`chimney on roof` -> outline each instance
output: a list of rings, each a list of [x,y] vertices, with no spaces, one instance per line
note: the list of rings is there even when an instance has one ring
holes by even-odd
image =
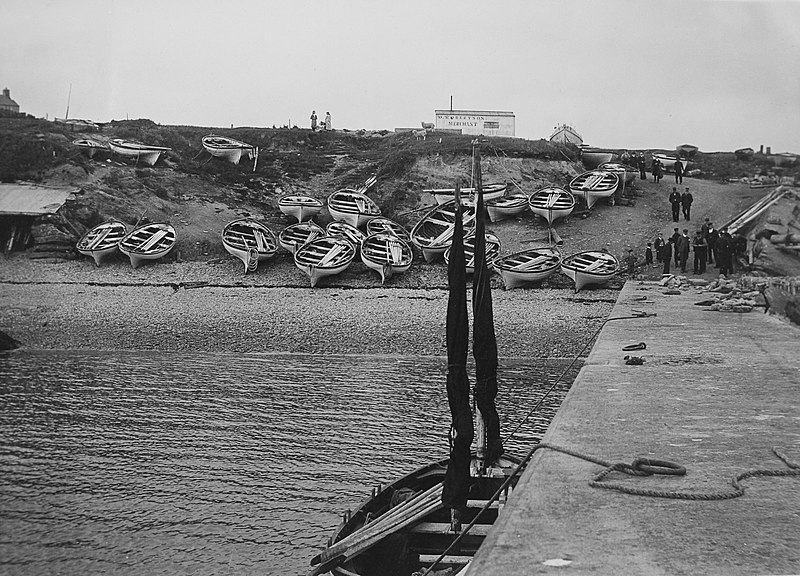
[[[762,145],[764,144],[760,145],[760,148],[759,153],[762,154],[763,154],[764,150],[764,145]]]
[[[766,153],[767,155],[771,154],[771,148],[772,147],[768,146],[766,148]]]
[[[10,91],[8,88],[4,88],[3,91],[3,96],[10,98]]]

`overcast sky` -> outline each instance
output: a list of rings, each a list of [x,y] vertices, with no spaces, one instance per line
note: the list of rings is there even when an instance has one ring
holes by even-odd
[[[69,100],[69,117],[101,121],[145,117],[159,123],[217,127],[298,125],[306,128],[313,108],[321,118],[330,110],[335,128],[394,129],[435,121],[434,109],[456,109],[512,111],[516,117],[516,136],[530,139],[547,138],[558,123],[571,123],[590,145],[624,148],[669,148],[690,143],[705,151],[729,151],[743,147],[771,146],[773,152],[800,152],[800,1],[628,0],[311,0],[55,0],[2,0],[0,7],[0,85],[8,87],[23,112],[42,117],[64,117]]]

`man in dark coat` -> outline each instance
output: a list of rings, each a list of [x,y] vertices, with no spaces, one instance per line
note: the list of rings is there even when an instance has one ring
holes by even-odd
[[[673,233],[670,238],[672,245],[672,250],[674,257],[674,261],[676,268],[679,264],[679,253],[677,249],[679,239],[681,235],[678,228],[676,226]]]
[[[716,247],[717,263],[721,274],[727,276],[733,272],[732,267],[732,255],[733,247],[732,238],[725,228],[720,232]]]
[[[654,241],[654,249],[656,257],[657,262],[660,263],[662,262],[662,250],[665,243],[662,233],[659,233]]]
[[[670,274],[670,264],[672,259],[672,255],[673,249],[672,250],[673,242],[672,237],[670,237],[664,245],[662,249],[663,269],[663,274]]]
[[[674,167],[675,171],[675,183],[682,183],[683,177],[683,166],[679,157],[675,163]]]
[[[705,233],[706,241],[708,245],[708,264],[716,264],[716,267],[719,268],[719,264],[717,256],[717,242],[719,238],[719,232],[714,227],[712,222],[708,222]]]
[[[685,220],[689,222],[690,218],[691,206],[693,201],[693,197],[689,190],[687,186],[684,193],[681,196],[681,202],[682,210]]]
[[[708,252],[708,248],[706,240],[701,230],[698,230],[693,238],[692,245],[694,253],[694,257],[693,272],[696,274],[704,274],[706,270],[706,261]]]
[[[676,243],[676,252],[678,256],[678,260],[680,264],[681,272],[686,273],[686,266],[690,249],[690,239],[688,235],[688,229],[684,229],[682,235],[680,235]]]
[[[671,205],[673,222],[678,222],[679,220],[681,207],[682,195],[678,192],[676,187],[673,187],[672,192],[669,196],[668,199]]]
[[[646,162],[645,158],[644,153],[640,152],[638,158],[638,166],[641,180],[647,180],[646,171]]]

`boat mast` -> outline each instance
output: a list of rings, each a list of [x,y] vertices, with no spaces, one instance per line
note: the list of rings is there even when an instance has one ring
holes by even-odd
[[[67,105],[66,107],[65,120],[67,120],[69,116],[69,110],[71,95],[72,83],[70,83]]]

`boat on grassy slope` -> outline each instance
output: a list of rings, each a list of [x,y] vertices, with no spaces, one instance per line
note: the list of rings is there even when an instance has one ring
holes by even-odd
[[[334,220],[343,221],[357,228],[363,227],[368,220],[381,214],[380,209],[376,203],[365,194],[352,189],[341,189],[329,195],[327,202],[329,213]]]
[[[278,239],[279,245],[290,253],[294,254],[301,246],[317,237],[325,235],[325,230],[315,223],[311,221],[303,221],[288,226],[279,232]]]
[[[222,158],[231,163],[238,165],[243,154],[246,154],[250,160],[256,160],[258,156],[258,148],[254,146],[229,137],[214,135],[213,134],[202,137],[202,144],[205,150],[214,157]]]
[[[591,169],[598,167],[601,163],[611,162],[613,158],[613,152],[584,145],[581,148],[581,160],[586,168]]]
[[[494,261],[494,269],[501,275],[506,289],[513,289],[531,283],[540,282],[557,272],[561,264],[561,254],[554,248],[543,247],[529,249],[505,256]]]
[[[336,236],[340,236],[351,242],[358,252],[363,241],[368,236],[363,231],[343,221],[333,221],[328,223],[325,230],[327,235]]]
[[[171,148],[142,144],[137,142],[120,139],[113,139],[109,141],[109,147],[111,151],[122,156],[135,159],[151,166],[155,164],[163,153],[171,150]]]
[[[98,152],[110,150],[107,146],[95,140],[87,138],[80,138],[82,139],[77,139],[72,142],[78,149],[88,157],[93,158]]]
[[[127,226],[123,223],[116,220],[109,220],[98,225],[87,231],[79,240],[76,246],[77,251],[85,256],[90,256],[94,259],[96,266],[100,266],[101,260],[106,256],[114,253],[118,251],[118,247],[120,240],[128,233]]]
[[[436,206],[426,213],[412,229],[410,235],[412,243],[421,250],[426,261],[430,262],[442,255],[452,242],[455,224],[455,199],[450,202]],[[474,227],[476,211],[474,207],[465,207],[461,216],[463,227],[467,229]]]
[[[465,259],[465,270],[467,274],[473,274],[475,270],[475,243],[476,237],[474,231],[464,235],[463,244],[463,248]],[[491,267],[495,259],[499,256],[501,249],[501,243],[498,237],[494,233],[486,232],[484,236],[485,238],[485,258],[488,266]],[[450,253],[452,246],[444,252],[443,256],[446,263],[449,264]]]
[[[562,124],[555,127],[554,132],[550,135],[549,140],[552,142],[567,144],[572,144],[576,146],[581,146],[583,142],[582,136],[571,126],[566,124]]]
[[[149,223],[137,227],[122,238],[119,243],[119,250],[129,257],[132,267],[137,268],[142,261],[160,259],[167,255],[174,247],[176,243],[176,233],[174,227],[168,223]]]
[[[605,198],[611,198],[616,191],[620,181],[619,177],[616,173],[604,170],[592,170],[583,173],[574,178],[570,183],[569,187],[572,194],[583,198],[586,204],[587,208],[591,209],[598,199]]]
[[[367,234],[375,234],[383,232],[393,234],[408,243],[411,242],[410,234],[402,225],[397,222],[385,217],[377,217],[368,221],[366,226]]]
[[[483,186],[484,200],[486,202],[499,198],[505,195],[507,191],[507,183],[495,183],[493,184],[487,184]],[[441,188],[439,189],[425,189],[422,191],[432,194],[437,204],[444,204],[450,202],[454,199],[455,188]],[[467,200],[475,195],[475,188],[461,188],[461,196],[463,200]]]
[[[277,252],[278,246],[277,239],[272,230],[262,223],[251,218],[242,218],[230,222],[224,228],[222,234],[222,243],[226,251],[242,261],[244,265],[245,273],[255,271],[259,263],[269,259]]]
[[[355,248],[350,241],[340,236],[332,236],[324,235],[313,239],[299,247],[294,254],[294,260],[297,267],[309,277],[313,289],[322,278],[342,273],[352,262],[355,255]]]
[[[486,202],[486,209],[490,220],[493,222],[515,217],[524,212],[528,207],[528,196],[522,193],[515,193],[513,194],[490,200]]]
[[[385,232],[378,232],[365,237],[360,246],[361,261],[368,267],[378,272],[381,278],[381,285],[395,274],[405,272],[411,266],[413,259],[413,252],[410,244],[393,233]]]
[[[288,195],[280,198],[278,204],[279,209],[284,215],[295,218],[299,222],[312,219],[323,210],[323,204],[321,200],[309,196],[299,195]]]
[[[573,280],[576,292],[589,285],[598,285],[606,283],[614,277],[619,271],[619,262],[613,255],[602,251],[584,251],[565,257],[561,263],[561,271]]]
[[[531,211],[547,220],[549,225],[559,218],[564,218],[573,212],[576,203],[573,195],[568,191],[564,189],[556,187],[546,187],[535,192],[529,197],[528,202]]]

